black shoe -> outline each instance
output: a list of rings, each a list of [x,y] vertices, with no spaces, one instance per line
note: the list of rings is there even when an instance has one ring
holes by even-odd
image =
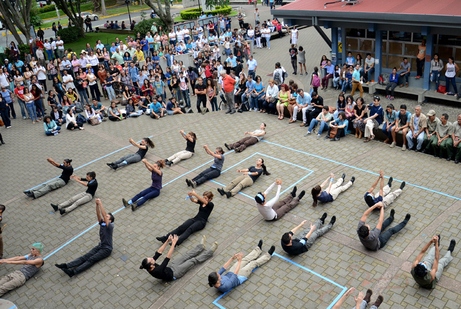
[[[455,159],[454,163],[457,164],[459,163],[459,160],[457,159]]]
[[[69,277],[73,277],[75,274],[73,270],[69,269],[62,269]]]
[[[327,134],[324,139],[329,139],[329,134]]]
[[[407,221],[407,222],[411,219],[411,215],[409,214],[408,213],[405,217],[405,221]]]
[[[217,188],[217,190],[221,195],[221,196],[225,195],[225,191],[221,188]]]
[[[224,114],[230,114],[231,112],[232,111],[228,111]]]
[[[191,187],[192,185],[190,180],[188,179],[185,180],[188,187]]]
[[[374,292],[370,289],[368,289],[366,293],[366,296],[362,299],[368,303],[371,301],[371,297],[373,293]]]
[[[427,150],[425,147],[425,149],[421,151],[421,152],[425,154],[429,152]]]
[[[60,214],[62,215],[66,213],[65,209],[59,209]]]
[[[162,243],[166,242],[168,238],[165,236],[161,236],[163,237],[156,237],[156,241],[157,240]]]
[[[271,255],[272,256],[275,251],[275,246],[271,246],[271,247],[268,252],[270,256]]]
[[[400,188],[402,190],[403,190],[406,184],[405,181],[401,183]]]
[[[346,176],[346,175],[344,172],[341,177],[343,180],[344,182],[344,180]]]
[[[128,207],[129,205],[127,201],[123,198],[122,197],[122,202],[124,206],[124,207]]]
[[[329,140],[332,141],[340,141],[340,138],[339,137],[335,137],[335,138]]]
[[[452,254],[454,249],[455,248],[456,242],[454,239],[452,239],[448,248],[448,252],[449,250]]]
[[[393,220],[395,215],[395,210],[393,209],[392,208],[390,212],[390,216]]]
[[[234,110],[230,112],[231,115],[235,113],[235,110]]]
[[[63,263],[61,264],[55,264],[56,267],[62,269],[67,269],[67,267],[68,269],[67,264]]]
[[[449,157],[445,159],[448,161],[451,161],[451,158]]]
[[[107,167],[108,165],[112,170],[113,167],[113,163],[106,163]]]
[[[355,182],[355,177],[353,176],[350,181],[353,183]]]
[[[438,246],[440,247],[441,234],[440,236],[440,234],[436,235],[438,236]]]
[[[258,246],[261,250],[262,249],[263,241],[262,239],[261,239],[258,244]]]
[[[112,169],[116,170],[118,167],[118,165],[114,164],[112,164],[111,168],[112,166]]]
[[[392,186],[393,178],[394,177],[390,177],[388,181],[388,186],[391,187]]]
[[[227,197],[228,198],[232,197],[232,196],[231,192],[225,192],[225,193]]]
[[[171,166],[173,163],[174,162],[169,161],[165,163],[167,166]]]
[[[164,159],[165,164],[166,164],[171,161],[167,160],[169,159]]]
[[[225,147],[230,151],[231,149],[226,142],[225,144],[224,142]]]
[[[291,193],[291,194],[294,198],[296,196],[297,188],[295,185]]]
[[[236,110],[240,113],[243,113],[243,110],[241,109]]]
[[[298,196],[298,199],[301,200],[304,196],[306,192],[304,190],[302,191],[301,192]]]
[[[234,152],[240,153],[241,151],[238,147],[234,149],[236,151]]]
[[[331,219],[330,224],[333,226],[336,221],[336,216],[333,216]]]
[[[320,219],[322,223],[323,225],[325,221],[325,220],[327,217],[327,213],[325,212]]]
[[[132,211],[135,211],[137,208],[137,202],[133,202],[131,205]]]
[[[58,205],[52,203],[50,204],[56,213],[57,210],[58,212]]]

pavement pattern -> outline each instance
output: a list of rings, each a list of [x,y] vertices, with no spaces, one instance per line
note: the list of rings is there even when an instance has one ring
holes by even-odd
[[[235,251],[247,253],[263,238],[265,251],[275,244],[277,253],[345,287],[355,287],[359,290],[374,289],[373,302],[379,293],[384,296],[383,308],[459,308],[461,303],[460,259],[459,246],[455,249],[454,258],[434,290],[420,289],[409,274],[411,264],[421,249],[433,235],[441,233],[441,254],[445,253],[451,238],[461,243],[459,166],[424,154],[393,149],[376,140],[366,144],[350,135],[335,143],[313,137],[303,137],[306,129],[271,116],[253,112],[229,115],[222,111],[205,114],[174,115],[157,121],[146,116],[117,123],[107,122],[95,127],[86,126],[84,131],[65,131],[55,137],[45,137],[41,123],[32,125],[29,120],[13,120],[11,129],[0,129],[6,144],[0,148],[0,201],[7,206],[3,221],[8,224],[3,233],[6,257],[27,254],[32,243],[43,242],[46,260],[43,269],[23,286],[3,296],[22,308],[215,308],[213,301],[221,295],[207,284],[207,275],[221,267]],[[154,239],[196,214],[197,207],[185,198],[188,190],[184,179],[191,178],[210,165],[211,158],[200,147],[207,144],[211,149],[242,138],[245,131],[256,129],[262,121],[267,124],[267,138],[241,153],[227,152],[224,169],[235,166],[215,180],[225,185],[237,176],[236,169],[254,165],[258,157],[263,157],[271,176],[261,176],[253,186],[242,191],[250,197],[265,189],[277,178],[282,178],[284,191],[310,172],[292,164],[314,171],[298,185],[298,192],[305,189],[307,193],[300,205],[279,221],[267,222],[262,219],[252,199],[240,194],[230,199],[222,198],[216,190],[220,185],[208,181],[197,189],[197,193],[212,189],[215,207],[204,230],[193,235],[174,251],[173,259],[195,246],[205,233],[209,247],[215,240],[220,244],[213,258],[191,270],[186,276],[172,283],[161,283],[139,267],[142,258],[153,255],[161,244]],[[268,263],[255,271],[249,280],[220,299],[218,305],[229,308],[327,308],[343,290],[336,286],[274,255]],[[99,185],[96,197],[101,198],[107,212],[121,210],[115,214],[114,250],[111,256],[71,279],[53,265],[71,260],[89,251],[99,240],[97,228],[87,229],[96,223],[94,200],[64,216],[53,212],[50,203],[59,202],[86,189],[72,179],[67,186],[35,200],[25,197],[23,191],[59,175],[59,171],[45,161],[49,156],[59,162],[66,158],[72,158],[76,176],[83,176],[89,171],[96,171]],[[369,252],[362,247],[356,234],[357,223],[367,207],[362,197],[377,177],[378,170],[383,168],[386,177],[393,176],[395,189],[403,181],[407,182],[404,192],[391,206],[396,212],[396,222],[402,221],[406,213],[413,215],[408,225],[379,252]],[[196,132],[198,138],[196,153],[192,158],[165,170],[161,195],[134,212],[122,208],[121,198],[129,198],[150,185],[150,174],[141,162],[113,171],[104,164],[137,150],[128,146],[128,138],[139,139],[152,135],[156,147],[145,156],[151,162],[164,158],[186,147],[179,133],[180,129]],[[334,214],[338,218],[334,228],[316,242],[308,252],[296,257],[288,256],[280,247],[280,237],[304,219],[313,222],[328,211],[327,223]],[[356,177],[355,184],[332,203],[312,208],[311,188],[328,177],[330,172]],[[257,73],[267,82],[275,61],[280,61],[291,74],[288,50],[289,40],[288,36],[273,41],[270,50],[256,50],[255,58],[259,63]],[[300,31],[300,43],[306,50],[309,73],[329,49],[314,29],[308,28]],[[438,113],[447,112],[454,119],[460,109],[425,103],[423,113],[434,108]],[[328,104],[336,102],[337,91],[320,92]],[[310,78],[290,75],[300,86],[307,90]],[[0,277],[20,267],[12,265],[1,265]],[[412,109],[417,102],[406,99],[396,99],[396,103],[405,103]],[[378,213],[372,213],[367,220],[373,226],[378,222]],[[262,10],[262,19],[268,19],[268,10],[265,6]],[[352,307],[354,303],[351,296],[343,307]],[[365,94],[365,99],[371,103],[371,95]]]

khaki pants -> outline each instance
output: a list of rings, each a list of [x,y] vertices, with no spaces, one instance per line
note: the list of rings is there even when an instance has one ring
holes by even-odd
[[[194,153],[189,151],[184,150],[177,153],[176,153],[168,158],[167,159],[167,160],[172,162],[175,164],[176,164],[182,160],[187,160],[185,159],[191,158]]]
[[[402,192],[402,190],[400,189],[395,190],[394,192],[390,192],[391,189],[390,188],[387,184],[383,189],[383,203],[385,208],[395,201],[395,200]],[[375,196],[375,197],[379,197],[379,191]]]
[[[253,183],[253,181],[250,176],[246,175],[241,175],[235,179],[227,186],[224,189],[225,192],[231,192],[232,197],[238,193],[238,192],[244,188],[251,186]]]
[[[359,82],[352,82],[352,87],[351,96],[353,96],[357,88],[360,90],[360,97],[364,98],[363,97],[363,93],[364,91],[361,83]]]
[[[10,291],[19,287],[25,284],[26,280],[25,276],[24,275],[21,271],[17,270],[5,276],[0,279],[0,297],[9,291]]]
[[[84,192],[81,193],[76,195],[72,197],[68,200],[59,204],[58,207],[60,209],[65,209],[66,213],[70,212],[79,206],[84,204],[87,203],[92,200],[93,196],[91,194]]]
[[[352,186],[353,183],[350,181],[343,186],[341,186],[344,180],[342,179],[344,178],[340,178],[336,183],[332,185],[332,187],[330,191],[331,197],[332,195],[333,201],[334,199],[335,201],[339,194],[345,191]]]
[[[262,252],[260,248],[256,247],[246,256],[242,260],[239,271],[238,276],[242,276],[248,278],[251,274],[254,269],[261,266],[267,262],[271,259],[271,255],[267,252]],[[228,272],[235,272],[238,262],[236,262]]]
[[[0,258],[4,257],[3,256],[3,238],[1,233],[0,235]]]
[[[170,268],[172,269],[174,277],[178,279],[182,277],[190,270],[196,265],[202,263],[211,258],[213,254],[213,250],[206,250],[204,246],[200,244],[191,250],[187,252],[182,256],[174,260],[170,263]]]
[[[59,178],[52,180],[30,191],[34,196],[36,198],[38,198],[52,191],[62,187],[66,185],[65,181],[60,178]]]

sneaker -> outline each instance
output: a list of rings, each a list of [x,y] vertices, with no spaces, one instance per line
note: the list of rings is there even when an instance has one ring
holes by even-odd
[[[59,210],[58,205],[52,203],[49,205],[51,205],[55,212]]]
[[[311,134],[310,130],[309,132],[308,130],[305,135],[306,136]]]
[[[215,241],[210,249],[213,253],[217,250],[218,246],[218,243],[216,242]]]
[[[319,133],[317,136],[317,140],[319,140],[321,136]]]
[[[411,219],[411,215],[410,214],[406,214],[404,222],[405,221],[409,221]]]
[[[389,147],[392,148],[394,148],[396,145],[396,143],[394,142],[392,142]]]
[[[390,100],[394,100],[395,99],[393,95],[392,97],[391,95]]]
[[[122,197],[122,202],[124,206],[124,207],[128,207],[129,205],[127,201],[123,198]]]
[[[406,145],[403,145],[402,147],[402,151],[406,151],[407,149]]]
[[[191,187],[191,181],[189,179],[185,179],[186,183],[188,187]]]
[[[231,192],[225,192],[225,193],[227,197],[228,198],[232,197],[232,196]]]
[[[217,190],[221,195],[221,196],[225,195],[225,190],[224,192],[223,188],[217,188]]]
[[[156,237],[156,241],[157,240],[162,243],[166,242],[168,238],[165,236],[161,236],[163,237]]]
[[[353,176],[350,181],[353,183],[355,182],[355,177]]]
[[[401,183],[400,188],[402,190],[403,190],[406,184],[405,181]]]
[[[225,144],[224,142],[225,147],[230,151],[231,149],[226,142]]]
[[[454,249],[455,248],[456,242],[454,239],[452,239],[448,248],[448,252],[449,250],[452,254]]]
[[[325,221],[325,220],[327,217],[327,213],[325,212],[320,219],[322,222],[323,225]]]
[[[70,269],[69,269],[65,268],[67,269],[62,269],[69,277],[73,277],[75,275],[74,270]]]
[[[292,190],[291,194],[294,198],[296,196],[297,188],[297,186],[294,186],[293,190]]]
[[[258,246],[261,250],[262,248],[263,242],[262,238],[258,243],[257,247]]]
[[[302,190],[298,196],[298,199],[301,200],[304,196],[306,192],[303,190],[303,192]]]
[[[63,263],[61,264],[55,264],[56,267],[62,269],[67,269],[67,267],[68,269],[67,264]]]
[[[306,125],[306,123],[302,122],[304,123],[300,124],[300,127],[302,127]]]
[[[137,207],[137,204],[136,203],[132,203],[131,206],[132,211],[135,211]]]
[[[335,224],[336,220],[336,216],[333,216],[331,219],[330,224],[333,226]]]
[[[191,182],[190,180],[191,186],[192,188],[196,188],[197,187],[197,183],[196,182],[192,180]]]
[[[268,252],[270,256],[271,255],[272,256],[275,251],[275,246],[271,246],[271,247]]]
[[[393,218],[394,218],[395,214],[395,210],[393,209],[391,209],[390,213],[390,217]]]
[[[390,177],[387,184],[390,188],[392,186],[393,178],[394,177]]]
[[[60,214],[62,215],[66,213],[65,209],[59,209]]]
[[[174,163],[171,161],[167,161],[169,162],[165,162],[165,164],[168,166],[170,166]]]
[[[344,182],[344,180],[346,176],[346,175],[344,172],[341,177],[343,180]]]
[[[385,97],[389,100],[390,99],[390,95],[388,95]]]

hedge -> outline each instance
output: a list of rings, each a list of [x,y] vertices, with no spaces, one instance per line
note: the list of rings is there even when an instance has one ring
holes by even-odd
[[[196,19],[201,15],[201,11],[200,8],[190,8],[192,9],[187,9],[180,12],[181,18],[185,20],[191,20]],[[214,11],[205,11],[204,13],[207,15],[227,15],[231,13],[232,9],[230,6],[229,6],[223,5],[225,6],[216,6]]]
[[[38,8],[38,13],[41,14],[39,13],[44,13],[48,12],[55,11],[55,5],[53,4],[51,5],[46,5],[41,8]]]
[[[69,43],[74,42],[78,40],[80,34],[80,30],[78,27],[74,26],[72,27],[67,27],[62,29],[57,32],[57,34],[65,43]]]

